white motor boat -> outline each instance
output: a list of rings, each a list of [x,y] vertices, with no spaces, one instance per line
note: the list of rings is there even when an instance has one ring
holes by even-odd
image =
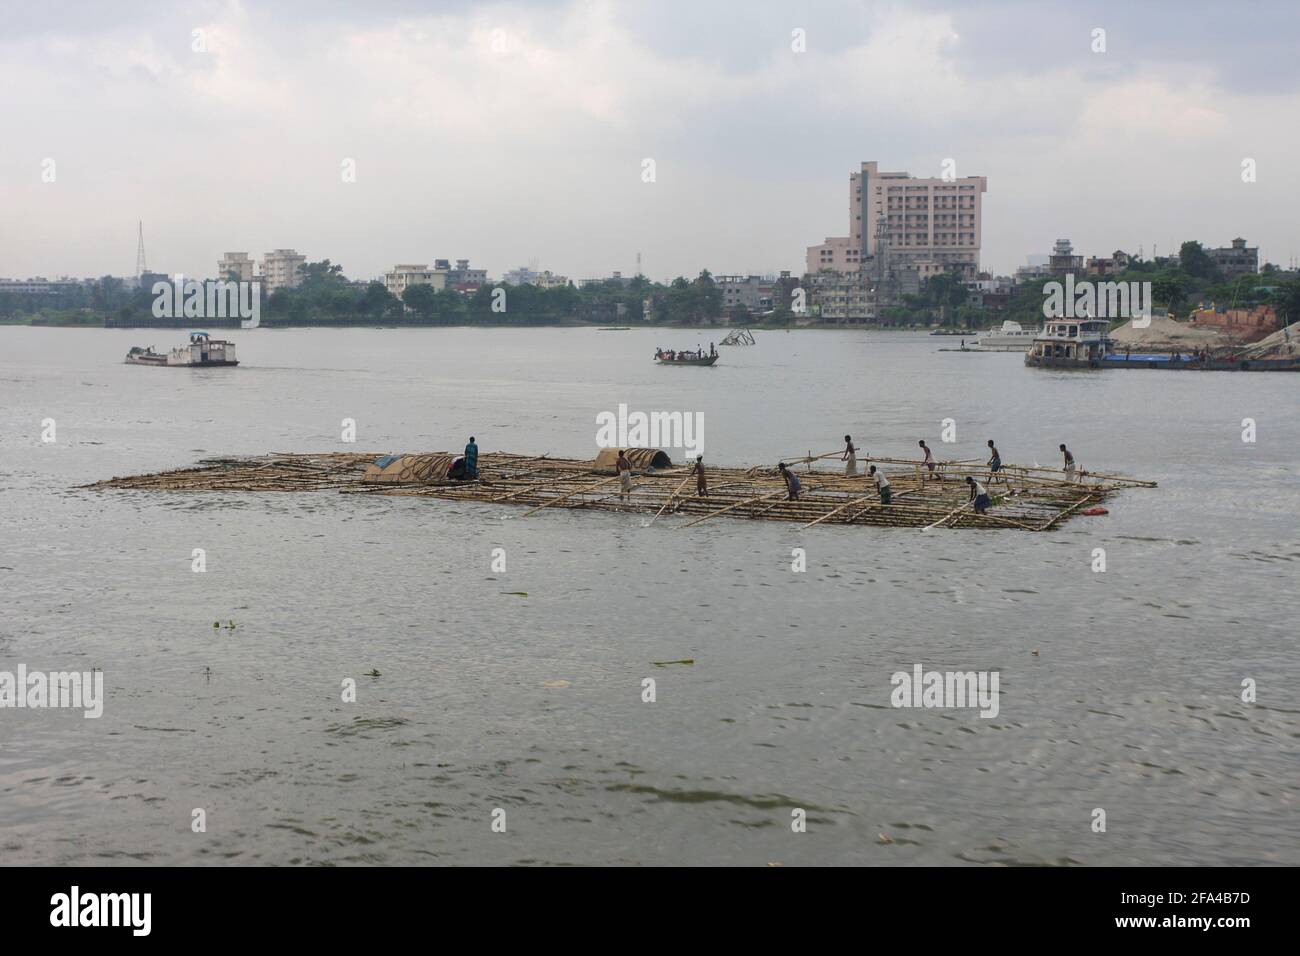
[[[991,329],[979,337],[975,344],[982,350],[991,351],[1023,351],[1028,350],[1038,332],[1024,330],[1018,322],[1008,320],[1003,322],[1001,328]]]

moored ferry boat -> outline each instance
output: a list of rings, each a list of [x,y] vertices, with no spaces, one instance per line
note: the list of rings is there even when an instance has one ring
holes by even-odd
[[[979,349],[991,351],[1023,351],[1030,347],[1036,335],[1035,331],[1023,329],[1019,322],[1005,320],[1000,328],[995,328],[981,334],[975,344]]]
[[[1033,338],[1025,357],[1026,366],[1061,368],[1101,368],[1111,349],[1108,320],[1084,317],[1073,319],[1056,318],[1047,320],[1042,331]]]
[[[174,367],[232,367],[238,365],[234,343],[224,340],[214,340],[204,331],[191,332],[188,345],[174,348],[166,355],[155,352],[153,348],[131,347],[124,360],[128,364]]]

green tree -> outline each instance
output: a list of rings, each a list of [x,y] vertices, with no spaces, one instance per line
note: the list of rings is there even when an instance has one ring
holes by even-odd
[[[1300,281],[1292,281],[1283,284],[1277,296],[1277,304],[1278,312],[1286,324],[1300,321]]]
[[[1179,255],[1179,267],[1186,275],[1194,278],[1213,279],[1219,278],[1219,270],[1198,241],[1187,241],[1181,244]]]
[[[402,301],[405,306],[422,318],[428,318],[434,315],[437,291],[430,284],[415,284],[407,287],[402,294]]]
[[[371,281],[364,289],[358,303],[358,310],[361,314],[379,318],[396,311],[398,304],[397,300],[387,289],[384,284],[377,281]]]
[[[1185,276],[1180,270],[1168,270],[1157,275],[1152,281],[1152,296],[1156,304],[1160,304],[1171,310],[1175,309],[1186,301],[1188,290],[1188,284]]]

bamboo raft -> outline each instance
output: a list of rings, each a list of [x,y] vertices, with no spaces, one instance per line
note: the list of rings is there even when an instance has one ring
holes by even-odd
[[[1007,465],[988,489],[994,503],[985,515],[974,514],[965,477],[969,475],[988,484],[985,464],[967,461],[939,461],[934,480],[917,460],[873,457],[869,461],[888,474],[893,494],[891,504],[882,504],[872,479],[813,468],[814,463],[839,456],[839,452],[784,459],[797,472],[803,487],[799,500],[788,502],[783,478],[775,467],[733,468],[707,466],[708,497],[697,497],[690,467],[673,466],[662,452],[638,449],[629,452],[635,468],[632,492],[621,502],[608,451],[593,461],[498,453],[480,455],[478,481],[430,477],[429,463],[446,467],[455,456],[443,453],[406,457],[427,467],[402,469],[402,460],[387,470],[394,476],[376,481],[378,454],[338,453],[313,454],[281,453],[258,457],[208,458],[191,468],[105,480],[85,487],[95,489],[249,492],[315,491],[424,497],[527,507],[521,518],[551,507],[649,513],[653,524],[665,512],[690,518],[677,527],[688,528],[718,517],[789,521],[808,527],[825,524],[921,528],[1006,528],[1045,532],[1124,488],[1156,486],[1153,482],[1116,475],[1081,472],[1078,481],[1067,482],[1061,469]],[[400,480],[419,472],[426,480]],[[652,460],[668,466],[641,465]]]

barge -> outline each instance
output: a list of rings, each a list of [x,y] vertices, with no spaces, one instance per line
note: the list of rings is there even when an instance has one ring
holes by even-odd
[[[124,360],[126,364],[166,367],[233,367],[238,365],[234,343],[224,340],[213,340],[206,331],[191,332],[188,345],[174,348],[165,355],[155,352],[152,346],[147,348],[131,347]]]

